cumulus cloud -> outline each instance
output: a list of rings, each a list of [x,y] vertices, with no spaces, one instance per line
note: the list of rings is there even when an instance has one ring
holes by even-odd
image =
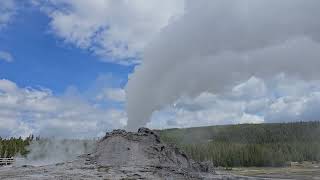
[[[84,138],[101,136],[108,130],[115,128],[122,128],[126,123],[126,113],[120,109],[105,109],[97,107],[93,105],[84,99],[66,95],[64,96],[55,96],[49,89],[35,89],[27,87],[25,88],[18,87],[14,82],[2,79],[4,80],[0,80],[0,136],[26,136],[33,134],[49,137],[66,138]]]
[[[109,100],[117,102],[125,102],[126,99],[125,90],[120,88],[105,88],[107,89],[103,89],[101,93],[98,94],[96,98],[99,100]]]
[[[12,55],[8,52],[4,51],[0,51],[0,60],[7,62],[12,62],[14,60]]]
[[[281,74],[273,78],[266,80],[255,77],[251,77],[246,81],[236,85],[232,88],[222,94],[217,95],[210,92],[203,92],[198,95],[193,97],[187,96],[183,96],[178,99],[172,104],[160,109],[153,114],[150,122],[146,125],[151,128],[166,128],[204,126],[213,125],[248,123],[279,122],[284,122],[316,120],[320,119],[320,113],[318,113],[318,108],[320,104],[320,85],[319,81],[309,81],[297,80]],[[102,108],[86,101],[84,97],[78,97],[68,93],[62,96],[54,96],[50,90],[46,89],[33,89],[28,87],[24,88],[18,87],[14,82],[2,79],[0,82],[0,136],[4,137],[9,136],[27,136],[31,133],[47,137],[70,138],[84,138],[101,136],[108,130],[116,128],[122,128],[126,125],[127,121],[126,113],[121,109],[110,109]],[[124,91],[116,88],[111,91]],[[102,101],[110,101],[103,98]]]
[[[222,94],[235,85],[253,76],[267,80],[282,72],[294,78],[308,81],[319,79],[320,55],[320,47],[319,40],[320,24],[316,17],[319,16],[320,1],[314,0],[307,1],[299,0],[247,0],[243,1],[223,0],[208,0],[196,1],[186,0],[184,16],[169,25],[154,38],[145,49],[143,56],[143,63],[136,68],[127,85],[127,95],[128,129],[135,129],[146,124],[150,119],[153,112],[173,103],[183,95],[194,97],[206,91],[215,94]],[[262,94],[257,94],[257,98]]]
[[[102,60],[110,61],[123,64],[131,64],[137,62],[142,51],[146,45],[154,36],[158,32],[175,18],[184,12],[184,0],[165,0],[158,2],[151,0],[127,1],[129,0],[57,0],[39,1],[33,3],[40,6],[42,10],[48,14],[51,19],[50,25],[52,30],[57,36],[63,38],[67,43],[71,43],[81,48],[87,49],[102,57]]]
[[[9,23],[11,19],[14,15],[16,12],[16,4],[15,0],[1,0],[0,3],[0,29],[4,27]]]
[[[171,105],[155,112],[147,126],[151,128],[166,128],[187,127],[217,125],[228,124],[255,123],[291,122],[300,121],[315,121],[320,119],[320,114],[317,110],[320,104],[320,88],[319,81],[314,81],[308,82],[300,80],[296,80],[283,75],[279,75],[267,81],[254,77],[244,82],[237,85],[233,88],[222,95],[215,95],[208,92],[204,92],[197,96],[193,97],[181,97]],[[254,93],[249,93],[255,91],[263,86],[263,90],[258,96]]]

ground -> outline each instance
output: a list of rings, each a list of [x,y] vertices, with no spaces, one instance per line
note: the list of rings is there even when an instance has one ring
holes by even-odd
[[[64,180],[80,180],[78,179],[88,180],[127,179],[143,179],[146,177],[152,177],[152,179],[162,179],[156,176],[156,171],[160,171],[155,167],[146,168],[132,167],[105,167],[89,163],[88,158],[83,156],[74,161],[52,165],[37,167],[30,166],[18,167],[0,167],[0,179],[9,180],[15,180],[19,179],[26,180],[53,180],[57,179]],[[299,166],[280,168],[268,168],[264,167],[258,168],[250,167],[252,168],[234,168],[228,172],[222,168],[216,169],[216,174],[207,175],[202,178],[205,179],[247,179],[251,180],[256,179],[281,179],[286,180],[290,179],[305,180],[320,180],[320,164],[305,163],[301,166]],[[181,176],[176,176],[170,179],[191,179]],[[169,178],[162,178],[167,179]]]
[[[3,180],[57,180],[80,180],[78,179],[87,180],[125,180],[132,179],[130,180],[138,179],[205,179],[245,179],[254,179],[240,176],[234,176],[227,172],[223,172],[215,174],[203,174],[203,178],[193,178],[189,176],[185,177],[183,173],[179,172],[169,171],[166,169],[159,169],[156,167],[131,167],[133,166],[126,167],[124,166],[120,167],[116,167],[100,166],[97,164],[91,163],[87,156],[83,156],[78,158],[74,161],[52,165],[43,166],[37,167],[33,166],[11,167],[0,167],[0,179]],[[163,177],[159,176],[163,173]],[[168,177],[168,173],[170,174],[169,178]]]
[[[245,167],[237,168],[232,168],[231,172],[230,170],[229,173],[245,176],[264,178],[279,179],[287,179],[308,180],[320,180],[320,164],[318,163],[304,162],[302,164],[298,164],[290,167],[277,167],[279,168],[273,167],[257,167],[243,168]],[[220,170],[224,171],[223,169]]]

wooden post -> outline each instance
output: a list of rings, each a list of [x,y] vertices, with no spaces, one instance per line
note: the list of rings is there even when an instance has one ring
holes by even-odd
[[[12,157],[10,158],[0,158],[0,166],[3,165],[1,166],[5,165],[6,166],[14,163],[15,159]]]

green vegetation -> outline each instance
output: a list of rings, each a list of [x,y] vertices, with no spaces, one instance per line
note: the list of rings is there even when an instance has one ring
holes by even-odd
[[[161,138],[166,142],[175,144],[181,148],[195,160],[205,161],[208,160],[213,162],[215,166],[234,167],[246,166],[245,167],[255,166],[259,167],[264,166],[282,166],[286,165],[290,162],[315,161],[320,161],[320,122],[298,122],[296,123],[262,124],[250,124],[236,125],[216,126],[180,129],[171,129],[160,131]]]
[[[30,143],[33,139],[33,136],[29,136],[28,138],[24,139],[20,138],[22,137],[17,138],[3,139],[0,136],[0,156],[1,158],[12,157],[18,154],[25,156],[28,152],[26,149],[26,148]]]

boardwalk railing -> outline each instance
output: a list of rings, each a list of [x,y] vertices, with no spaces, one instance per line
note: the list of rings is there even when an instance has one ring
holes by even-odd
[[[16,160],[12,157],[10,158],[0,158],[0,166],[9,165],[14,163],[15,161]]]

